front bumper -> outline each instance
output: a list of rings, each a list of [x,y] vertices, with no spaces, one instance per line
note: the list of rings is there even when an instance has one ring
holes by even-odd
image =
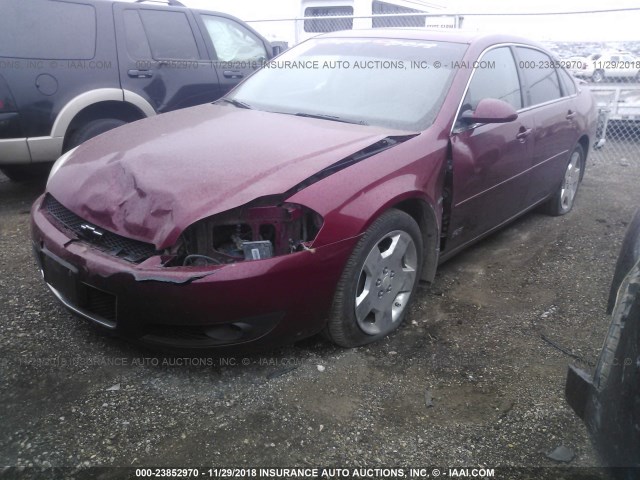
[[[33,247],[46,283],[59,300],[74,313],[89,320],[101,328],[146,344],[170,348],[202,348],[257,345],[270,347],[312,335],[322,329],[339,278],[358,237],[351,238],[315,249],[267,259],[213,267],[162,267],[158,255],[137,265],[110,255],[58,229],[41,207],[42,197],[32,207],[31,222]]]

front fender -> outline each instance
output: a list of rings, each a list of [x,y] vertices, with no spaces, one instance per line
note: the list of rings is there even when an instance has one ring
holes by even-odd
[[[430,139],[422,135],[342,170],[310,186],[288,198],[288,202],[304,205],[319,213],[324,219],[323,226],[314,242],[314,246],[321,246],[360,235],[385,211],[394,207],[403,209],[414,216],[423,230],[425,251],[425,280],[432,280],[437,262],[442,213],[442,193],[446,163],[447,142]],[[426,155],[418,154],[427,151]]]

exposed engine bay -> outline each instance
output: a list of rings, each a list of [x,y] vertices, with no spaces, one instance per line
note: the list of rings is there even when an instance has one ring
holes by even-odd
[[[267,205],[263,206],[254,202],[248,205],[201,220],[185,230],[176,247],[173,260],[166,266],[221,265],[242,261],[257,260],[288,254],[308,249],[320,230],[323,221],[320,215],[305,207],[293,204]]]

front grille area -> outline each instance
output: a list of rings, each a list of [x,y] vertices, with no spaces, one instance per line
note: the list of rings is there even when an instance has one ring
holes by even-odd
[[[156,254],[154,245],[124,237],[105,230],[99,229],[103,235],[99,236],[88,233],[81,227],[86,225],[93,226],[69,210],[57,201],[55,198],[48,194],[44,199],[43,207],[60,225],[76,234],[80,238],[95,247],[112,255],[134,263],[138,263]]]

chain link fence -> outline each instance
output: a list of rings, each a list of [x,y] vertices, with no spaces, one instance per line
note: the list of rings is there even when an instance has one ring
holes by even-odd
[[[305,9],[302,17],[248,21],[252,26],[279,45],[286,48],[319,34],[334,31],[370,28],[392,28],[487,29],[517,33],[541,42],[566,66],[570,73],[592,91],[598,107],[598,137],[607,140],[603,149],[593,151],[591,159],[609,162],[616,161],[624,164],[633,159],[640,159],[640,34],[638,41],[598,41],[578,42],[556,41],[551,38],[541,38],[539,32],[565,32],[554,28],[554,21],[561,25],[573,24],[576,31],[591,29],[600,22],[609,21],[606,13],[584,13],[557,15],[536,14],[533,19],[518,14],[508,15],[428,14],[404,7],[394,6],[374,1],[372,15],[359,16],[353,15],[353,8],[348,6],[310,7]],[[621,12],[608,12],[617,15]]]

